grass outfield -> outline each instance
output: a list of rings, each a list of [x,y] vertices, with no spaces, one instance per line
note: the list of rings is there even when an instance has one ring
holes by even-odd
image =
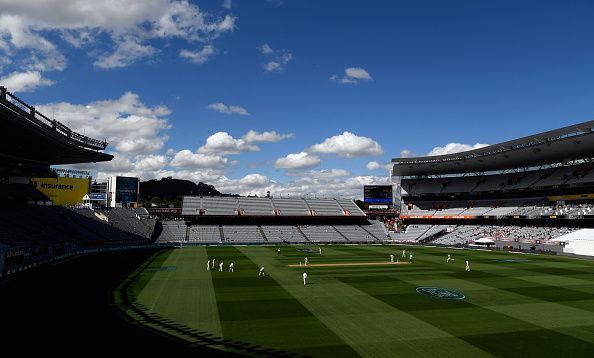
[[[275,247],[187,247],[169,250],[156,254],[123,283],[115,293],[116,302],[129,317],[146,326],[185,340],[190,344],[203,345],[244,355],[267,356],[438,356],[442,357],[519,356],[594,356],[594,262],[569,258],[436,248],[389,246],[323,246],[323,254],[300,252],[304,247],[283,247],[279,256]],[[414,263],[405,265],[352,265],[308,268],[309,284],[304,287],[302,280],[303,267],[290,267],[308,257],[311,264],[363,263],[386,262],[391,252],[400,260],[403,247],[414,254]],[[464,299],[444,299],[417,293],[417,287],[434,287],[452,290],[465,295]],[[225,261],[225,272],[206,271],[207,258]],[[258,269],[264,265],[268,276],[258,278]],[[470,260],[472,272],[464,272],[464,260]],[[235,264],[235,273],[226,272],[231,261]],[[455,262],[445,263],[448,252]]]

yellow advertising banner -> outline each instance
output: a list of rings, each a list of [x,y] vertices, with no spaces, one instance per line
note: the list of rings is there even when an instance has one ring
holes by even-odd
[[[562,195],[558,196],[549,196],[548,199],[550,201],[571,200],[592,199],[594,199],[594,194],[590,193],[585,193],[583,194]]]
[[[90,187],[90,179],[78,178],[31,178],[32,185],[38,190],[47,196],[56,205],[74,205],[78,203],[82,203],[82,199],[85,194],[88,194]]]

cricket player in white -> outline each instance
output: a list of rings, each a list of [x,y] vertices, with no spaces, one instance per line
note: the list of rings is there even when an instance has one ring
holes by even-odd
[[[392,262],[393,264],[394,260],[394,255],[392,254],[390,254],[390,262]]]
[[[208,260],[207,263],[207,271],[211,270],[210,269],[210,260]]]
[[[215,269],[215,260],[213,257],[212,264],[212,268]]]
[[[303,284],[306,285],[307,283],[307,274],[305,271],[303,274]]]
[[[450,254],[448,254],[446,262],[449,263],[449,262],[455,260],[451,258]]]
[[[305,257],[304,264],[307,265],[308,265],[308,259],[309,258]]]
[[[229,272],[234,272],[234,264],[232,261],[229,266]]]
[[[265,276],[264,266],[263,265],[260,269],[259,274],[259,276]]]
[[[219,271],[222,272],[223,270],[223,262],[220,262],[219,267]]]
[[[319,247],[319,252],[320,256],[322,253],[322,249],[323,248]]]
[[[471,271],[469,264],[469,262],[467,259],[465,262],[466,264],[465,271]]]
[[[406,256],[406,252],[404,249],[402,252],[402,257],[405,258]]]
[[[412,264],[413,260],[413,257],[412,252],[409,257],[409,260]]]
[[[277,250],[277,254],[279,254],[280,256],[281,251],[279,247]]]

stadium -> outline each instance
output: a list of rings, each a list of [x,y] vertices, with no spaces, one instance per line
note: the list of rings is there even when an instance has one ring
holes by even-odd
[[[180,208],[140,208],[135,204],[139,185],[135,178],[111,178],[102,189],[88,178],[64,178],[50,167],[58,164],[109,162],[113,157],[103,152],[108,143],[74,132],[58,121],[47,117],[2,87],[0,102],[0,124],[5,135],[0,154],[3,179],[0,254],[0,292],[3,307],[4,341],[35,352],[59,343],[57,351],[132,354],[162,351],[176,355],[197,353],[218,356],[392,356],[396,353],[405,356],[590,356],[594,350],[594,241],[591,237],[594,217],[593,120],[457,154],[393,159],[391,167],[392,186],[366,188],[363,207],[348,199],[329,199],[222,196],[184,196]],[[82,180],[87,187],[74,198],[85,205],[58,205],[68,198],[54,191],[74,191]]]

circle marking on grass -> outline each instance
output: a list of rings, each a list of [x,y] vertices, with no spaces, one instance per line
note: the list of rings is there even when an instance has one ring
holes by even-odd
[[[417,293],[427,296],[435,297],[440,299],[457,300],[463,300],[466,296],[460,292],[454,290],[436,287],[417,287],[416,290]]]

